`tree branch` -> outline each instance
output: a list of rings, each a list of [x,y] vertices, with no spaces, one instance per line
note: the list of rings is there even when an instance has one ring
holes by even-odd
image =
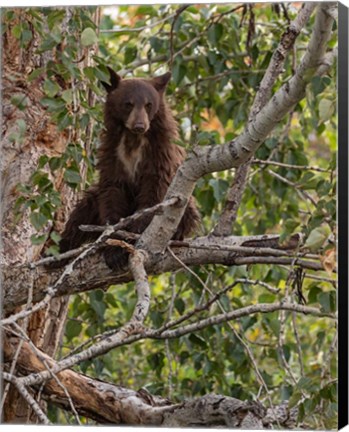
[[[62,278],[62,269],[47,270],[40,267],[27,268],[29,266],[2,266],[3,284],[3,308],[7,313],[13,311],[16,307],[26,304],[28,296],[28,289],[33,286],[33,300],[34,306],[29,307],[19,313],[6,318],[1,321],[2,325],[10,324],[14,321],[30,314],[46,305],[47,297],[59,297],[64,295],[87,291],[98,288],[106,289],[109,285],[133,281],[132,273],[128,272],[113,272],[105,265],[97,246],[91,247],[95,244],[88,246],[90,252],[79,260],[73,271],[63,272],[67,277]],[[290,264],[294,259],[294,254],[289,253],[298,247],[299,241],[298,234],[293,237],[288,245],[283,246],[278,243],[279,235],[263,235],[261,236],[232,236],[224,238],[218,237],[200,237],[194,240],[183,242],[174,241],[169,244],[176,255],[188,266],[202,264],[242,265],[263,263],[268,264]],[[181,267],[168,251],[159,257],[150,255],[145,267],[148,274],[158,274],[176,270]],[[297,265],[311,270],[320,271],[324,268],[319,260],[313,261],[304,258],[296,257]],[[283,256],[274,257],[266,256],[255,256],[260,248],[276,249],[274,255],[284,250]],[[48,293],[42,287],[46,286],[56,287]],[[238,249],[241,247],[247,247],[250,249]],[[57,283],[63,279],[65,283]]]
[[[14,376],[6,372],[2,372],[3,379],[8,382],[15,386],[22,397],[28,404],[35,413],[40,422],[46,425],[50,425],[51,423],[45,414],[42,410],[40,406],[33,397],[28,391],[23,384],[21,384],[19,380]]]
[[[70,395],[79,414],[92,419],[102,424],[113,424],[174,427],[215,426],[239,427],[248,429],[270,425],[276,421],[282,422],[283,417],[270,419],[270,412],[258,402],[244,402],[237,399],[221,395],[209,395],[177,404],[157,396],[152,395],[144,389],[135,391],[99,380],[94,379],[71,370],[66,370],[59,373],[59,380],[70,389]],[[44,367],[38,358],[30,349],[29,345],[25,343],[20,356],[18,366],[21,373],[26,374],[30,373],[39,375]],[[61,387],[58,386],[56,381],[51,379],[44,384],[43,391],[43,396],[52,403],[66,410],[70,410],[70,406]],[[6,361],[10,361],[16,350],[16,340],[12,338],[6,348],[4,353]],[[52,369],[56,369],[56,362],[45,354],[41,353]],[[18,383],[19,379],[11,377],[6,374],[5,378]],[[277,416],[279,411],[285,414],[285,410],[275,410]],[[19,386],[23,391],[24,385],[20,382]]]
[[[331,5],[326,3],[320,3],[317,8],[314,28],[305,54],[293,77],[279,89],[264,107],[258,112],[253,120],[249,122],[244,132],[234,140],[223,145],[199,147],[195,148],[178,170],[176,175],[170,186],[166,195],[166,199],[177,197],[186,203],[193,191],[196,181],[205,174],[237,167],[249,159],[260,146],[272,130],[291,109],[304,97],[306,87],[316,72],[324,56],[329,38],[330,38],[333,20],[326,12]],[[137,244],[141,248],[147,250],[151,248],[152,252],[162,254],[169,240],[173,235],[186,207],[166,209],[162,216],[155,216]]]
[[[167,325],[159,329],[143,329],[142,333],[132,332],[127,335],[123,330],[127,325],[122,327],[117,333],[97,343],[91,347],[79,353],[58,362],[51,366],[49,371],[45,369],[41,372],[18,378],[21,383],[26,386],[31,386],[41,384],[51,378],[51,374],[56,374],[61,380],[60,373],[61,372],[83,361],[94,358],[122,345],[129,344],[144,339],[174,339],[195,332],[202,330],[213,325],[217,325],[257,313],[268,313],[283,310],[292,311],[308,315],[320,317],[325,317],[336,320],[335,314],[324,312],[316,308],[292,303],[281,302],[276,303],[258,304],[252,305],[238,309],[222,314],[199,320],[193,323],[174,329],[169,329]],[[122,330],[123,336],[119,337]]]

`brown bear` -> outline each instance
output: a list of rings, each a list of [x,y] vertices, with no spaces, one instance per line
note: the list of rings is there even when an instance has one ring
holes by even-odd
[[[98,151],[98,161],[99,181],[87,191],[72,213],[65,227],[60,244],[60,253],[79,247],[83,243],[96,239],[97,235],[81,231],[78,226],[85,223],[98,225],[113,224],[139,210],[150,207],[162,201],[169,185],[185,156],[185,151],[172,142],[178,138],[176,122],[164,98],[164,93],[171,76],[169,72],[151,79],[122,79],[112,69],[108,68],[110,75],[110,84],[102,83],[107,91],[107,95],[104,112],[105,129],[102,135],[102,143]],[[193,199],[191,198],[173,239],[182,239],[193,231],[199,220],[199,214]],[[116,247],[106,247],[104,254],[107,265],[113,269],[118,269],[126,265],[127,255]],[[145,217],[126,228],[132,232],[141,234],[151,221],[151,217]]]

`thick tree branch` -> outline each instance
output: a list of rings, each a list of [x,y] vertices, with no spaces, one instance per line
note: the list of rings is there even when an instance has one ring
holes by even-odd
[[[260,404],[255,402],[244,402],[237,399],[220,395],[210,395],[176,404],[157,396],[153,396],[144,389],[135,391],[115,385],[80,374],[71,370],[66,370],[58,374],[60,380],[70,391],[70,395],[79,414],[92,419],[102,424],[113,424],[173,427],[216,426],[239,427],[248,429],[267,426],[277,421],[284,425],[289,416],[285,414],[285,407],[276,410],[277,419],[272,419],[269,411]],[[23,374],[40,374],[44,368],[41,361],[31,350],[26,342],[21,351],[18,363],[19,371]],[[70,406],[64,393],[55,380],[51,379],[43,386],[43,394],[44,398],[66,410],[70,410]],[[17,339],[12,337],[4,349],[5,361],[10,361],[16,350]],[[53,370],[57,363],[42,352],[41,355]],[[5,377],[15,383],[19,382],[19,378],[9,377],[7,373]],[[25,386],[20,381],[19,385],[22,390]],[[40,420],[48,424],[43,416]]]
[[[13,311],[16,307],[26,304],[29,286],[33,288],[33,300],[36,309],[44,306],[48,295],[58,297],[99,288],[106,289],[109,285],[130,282],[133,278],[130,272],[113,272],[106,266],[100,252],[96,249],[81,259],[73,271],[67,273],[63,284],[56,284],[61,278],[62,270],[54,270],[48,271],[41,266],[30,268],[26,266],[2,266],[3,308],[6,313]],[[289,265],[296,259],[296,265],[312,270],[321,271],[323,267],[319,260],[310,260],[295,256],[290,252],[298,247],[299,241],[296,235],[290,242],[283,255],[277,257],[262,255],[257,251],[264,248],[275,249],[274,255],[280,254],[284,247],[278,244],[279,235],[266,235],[262,236],[248,236],[244,237],[234,236],[224,238],[202,237],[186,242],[170,242],[172,251],[188,266],[209,264],[236,265],[255,264],[259,263]],[[158,256],[150,256],[145,266],[147,274],[158,274],[179,269],[180,265],[169,252],[165,252],[159,261]],[[8,324],[25,314],[25,316],[32,313],[34,307],[30,307],[18,315],[14,315],[1,321],[3,325]],[[57,287],[51,295],[41,288],[46,286]],[[240,249],[246,247],[250,249]],[[41,302],[40,306],[37,302]]]

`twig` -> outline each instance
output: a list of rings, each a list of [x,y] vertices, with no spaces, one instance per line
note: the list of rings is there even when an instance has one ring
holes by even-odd
[[[90,244],[85,248],[83,248],[83,252],[70,263],[66,267],[62,274],[53,286],[47,288],[47,292],[43,300],[29,308],[24,310],[5,319],[0,322],[3,325],[9,324],[30,315],[39,310],[47,306],[60,286],[64,283],[66,278],[72,273],[76,264],[77,263],[82,260],[102,244],[116,231],[128,225],[132,221],[149,214],[162,210],[168,206],[177,204],[179,200],[176,198],[172,198],[154,206],[136,213],[129,217],[124,219],[117,224],[112,226],[103,227],[103,231],[99,238],[94,243]]]
[[[320,168],[321,167],[309,166],[295,165],[278,162],[269,160],[266,160],[252,159],[250,164],[267,165],[271,165],[292,169],[307,170],[321,172],[328,173],[332,171],[332,170]]]
[[[135,33],[150,29],[155,27],[160,24],[165,22],[175,17],[177,13],[178,12],[171,14],[166,17],[155,22],[141,27],[128,28],[112,29],[99,29],[100,33],[116,33],[114,34],[121,33]]]
[[[171,25],[170,34],[170,50],[169,69],[171,70],[173,64],[174,52],[173,35],[174,27],[180,15],[183,11],[189,7],[189,5],[182,5],[182,6],[178,8],[175,14]]]
[[[245,189],[250,168],[250,162],[248,161],[245,163],[240,165],[236,170],[233,182],[229,190],[224,208],[217,224],[214,228],[213,234],[219,236],[226,236],[230,234],[232,230],[232,226],[236,220],[238,211],[242,198],[243,193]]]
[[[301,376],[304,376],[304,366],[302,352],[301,347],[301,343],[298,331],[296,320],[296,316],[295,312],[293,312],[291,313],[292,319],[292,323],[295,337],[298,355],[298,359],[300,367],[300,370]]]
[[[83,231],[94,232],[101,232],[105,231],[109,227],[111,227],[113,232],[127,228],[130,224],[146,216],[153,215],[161,215],[166,207],[175,205],[179,202],[179,198],[171,198],[153,206],[149,208],[141,210],[125,218],[121,218],[117,224],[113,225],[80,225],[79,229]]]
[[[282,182],[296,189],[303,197],[307,199],[316,207],[317,207],[317,203],[312,196],[308,193],[302,190],[300,186],[293,182],[285,178],[273,171],[269,169],[267,169],[267,171],[268,173]]]
[[[326,354],[326,356],[323,362],[323,366],[321,374],[321,380],[324,380],[327,374],[331,375],[330,374],[331,366],[331,359],[337,347],[338,337],[338,332],[336,332],[334,337],[331,343],[329,350]]]
[[[336,315],[330,313],[324,312],[316,308],[290,303],[277,302],[279,303],[258,304],[245,307],[223,314],[200,320],[177,329],[161,331],[159,329],[155,330],[143,330],[142,333],[135,334],[131,332],[123,337],[116,337],[112,336],[103,343],[94,346],[79,354],[57,363],[52,368],[52,372],[57,373],[68,368],[84,360],[93,358],[114,348],[143,339],[164,339],[177,338],[203,329],[210,326],[219,324],[257,313],[268,313],[280,310],[289,310],[308,315],[320,317],[326,317],[337,321]],[[40,384],[51,377],[46,370],[42,372],[32,374],[19,379],[27,386]]]

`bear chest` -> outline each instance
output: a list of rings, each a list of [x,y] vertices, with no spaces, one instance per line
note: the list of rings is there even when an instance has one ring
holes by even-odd
[[[120,161],[125,173],[130,181],[134,182],[141,163],[143,159],[144,148],[148,142],[147,138],[143,136],[139,137],[137,136],[129,138],[130,137],[123,136],[117,149],[117,157],[119,161]]]

